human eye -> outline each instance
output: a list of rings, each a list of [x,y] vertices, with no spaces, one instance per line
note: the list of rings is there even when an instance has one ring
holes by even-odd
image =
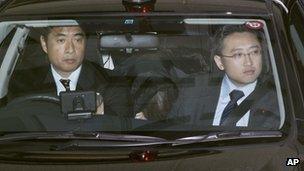
[[[83,42],[83,38],[84,40],[83,36],[77,36],[76,38],[75,36],[75,41],[79,43]]]
[[[58,38],[56,41],[56,42],[61,44],[65,42],[65,39],[63,38]]]
[[[238,52],[233,55],[234,59],[241,59],[244,55],[244,53],[240,52]]]
[[[253,54],[256,55],[260,55],[261,53],[260,49],[257,49],[253,51]]]
[[[254,50],[249,53],[251,57],[252,56],[256,56],[260,55],[260,50],[258,49],[256,49]]]

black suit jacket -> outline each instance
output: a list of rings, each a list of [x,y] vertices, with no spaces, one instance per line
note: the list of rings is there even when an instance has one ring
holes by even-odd
[[[105,108],[105,114],[106,113],[122,116],[128,116],[132,114],[130,106],[131,107],[128,93],[128,89],[127,84],[123,84],[124,80],[117,79],[113,79],[109,77],[106,70],[93,63],[87,61],[83,61],[82,68],[77,82],[76,90],[81,91],[95,91],[100,93],[103,97]],[[45,93],[50,94],[56,96],[56,86],[51,70],[50,65],[36,68],[16,71],[12,76],[9,86],[9,99],[29,94],[36,94]]]
[[[186,117],[191,125],[203,125],[207,127],[212,126],[215,112],[220,94],[222,76],[215,76],[204,73],[193,75],[188,78],[183,80],[180,87],[179,96],[170,113],[171,116],[178,117]],[[235,127],[237,121],[244,116],[249,109],[250,113],[248,127],[246,128],[255,130],[259,129],[263,130],[274,129],[278,129],[280,124],[279,109],[275,90],[270,80],[265,77],[258,80],[258,83],[255,89],[243,102],[245,102],[239,105],[242,106],[230,113],[226,121],[226,126]],[[246,108],[242,111],[240,108]]]

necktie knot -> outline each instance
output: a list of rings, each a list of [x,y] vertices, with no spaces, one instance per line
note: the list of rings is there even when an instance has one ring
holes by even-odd
[[[229,95],[231,100],[231,101],[236,102],[241,98],[245,95],[244,94],[243,91],[238,90],[234,90],[232,91],[231,91]]]
[[[66,91],[70,91],[70,80],[68,79],[60,79],[61,84],[65,87]]]

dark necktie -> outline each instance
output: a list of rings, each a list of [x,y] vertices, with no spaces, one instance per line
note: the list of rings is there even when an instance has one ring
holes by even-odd
[[[70,91],[70,80],[68,79],[60,79],[60,81],[64,87],[65,87],[66,91]]]
[[[221,126],[225,120],[226,120],[228,116],[232,111],[234,109],[238,106],[237,101],[244,96],[244,93],[242,91],[238,90],[235,90],[231,91],[229,95],[231,100],[229,102],[224,109],[224,111],[223,111],[220,123]]]

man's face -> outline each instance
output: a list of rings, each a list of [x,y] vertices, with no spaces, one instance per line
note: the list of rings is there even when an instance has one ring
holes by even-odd
[[[61,76],[66,77],[68,76],[80,66],[84,58],[84,55],[86,43],[85,35],[82,29],[78,26],[72,26],[70,27],[53,27],[47,37],[41,36],[40,41],[41,39],[41,44],[43,49],[48,55],[49,60],[51,64],[52,64],[54,68]]]
[[[227,75],[233,83],[237,86],[243,86],[253,82],[257,79],[261,72],[262,68],[262,63],[261,46],[256,36],[249,32],[238,32],[228,35],[223,41],[223,47],[221,56],[215,55],[214,59],[218,68],[225,71]]]

